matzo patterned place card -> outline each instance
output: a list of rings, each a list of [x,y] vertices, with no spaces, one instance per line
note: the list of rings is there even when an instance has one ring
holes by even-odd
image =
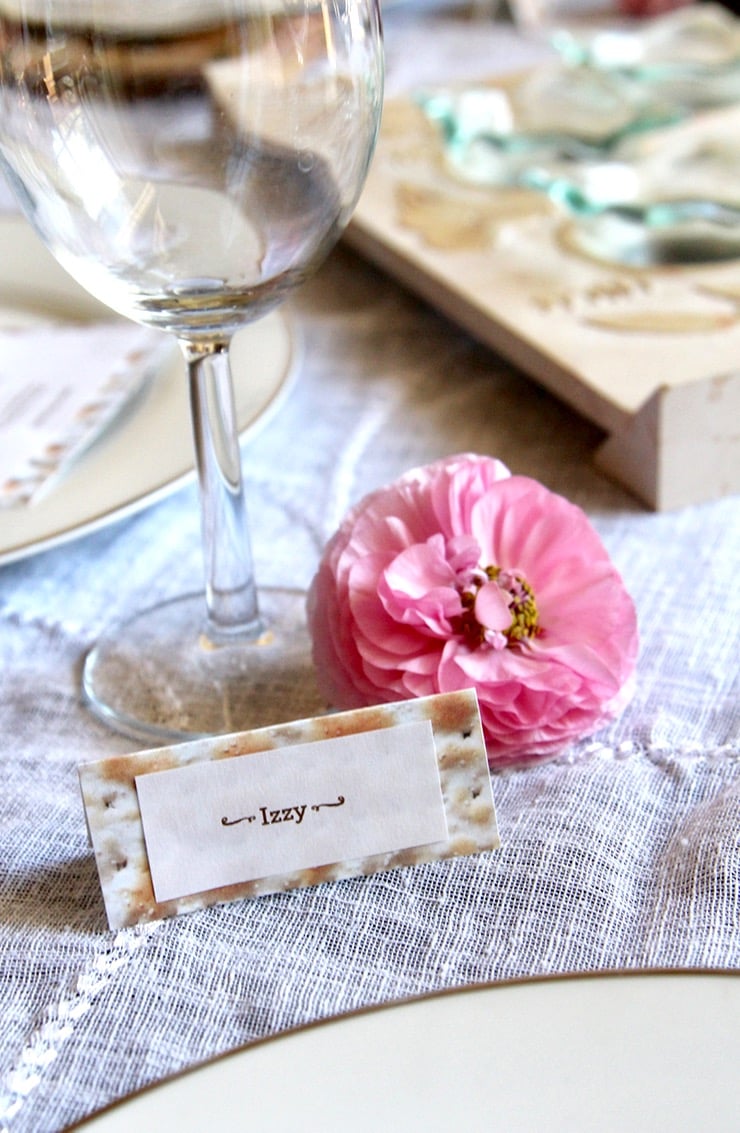
[[[87,763],[79,768],[83,801],[111,929],[192,911],[213,904],[456,856],[494,850],[501,846],[476,694],[468,690],[356,710]]]

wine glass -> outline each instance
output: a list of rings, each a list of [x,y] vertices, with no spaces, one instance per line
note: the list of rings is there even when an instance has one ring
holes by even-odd
[[[255,589],[229,361],[229,345],[237,330],[274,308],[320,264],[348,222],[362,188],[376,139],[382,99],[383,66],[379,0],[0,0],[0,153],[3,169],[29,221],[64,268],[114,311],[175,336],[184,354],[190,394],[204,548],[205,592],[161,603],[109,628],[84,659],[83,693],[91,709],[120,732],[155,743],[229,732],[269,723],[279,700],[285,720],[318,710],[301,592]]]

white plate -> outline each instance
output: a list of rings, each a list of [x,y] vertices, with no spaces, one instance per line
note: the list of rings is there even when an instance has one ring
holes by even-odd
[[[13,561],[61,543],[131,513],[174,490],[193,472],[194,462],[184,361],[174,343],[170,355],[144,391],[42,501],[25,508],[0,509],[0,564]],[[0,217],[0,300],[76,319],[111,319],[111,312],[83,290],[57,264],[24,220],[14,216]],[[234,339],[232,359],[239,429],[242,439],[277,406],[289,387],[294,358],[291,336],[283,316],[271,314],[238,334]]]
[[[300,1129],[333,1133],[383,1133],[397,1130],[406,1133],[475,1133],[501,1130],[510,1133],[608,1133],[629,1130],[633,1133],[737,1133],[740,1105],[740,977],[730,973],[625,973],[501,984],[434,996],[309,1027],[221,1058],[134,1097],[81,1124],[86,1133],[152,1133],[171,1128],[186,1133],[207,1129],[285,1132]]]

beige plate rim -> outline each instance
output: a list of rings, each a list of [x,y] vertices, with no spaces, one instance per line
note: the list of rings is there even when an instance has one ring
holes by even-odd
[[[475,1116],[513,1105],[502,1085],[505,1075],[519,1075],[519,1085],[551,1056],[557,1068],[563,1058],[563,1080],[583,1110],[583,1122],[573,1123],[573,1104],[564,1096],[562,1115],[551,1109],[548,1131],[628,1128],[653,1133],[691,1129],[691,1125],[660,1124],[654,1108],[647,1124],[593,1125],[594,1108],[611,1103],[607,1058],[616,1058],[634,1028],[634,1050],[625,1050],[625,1062],[638,1078],[659,1066],[660,1080],[655,1079],[655,1106],[665,1103],[668,1122],[674,1106],[699,1105],[707,1071],[732,1084],[725,1108],[740,1102],[740,1086],[730,1045],[727,1066],[716,1064],[716,1049],[730,1033],[736,1052],[740,1047],[740,969],[667,967],[578,971],[517,977],[449,988],[357,1009],[274,1034],[210,1058],[117,1101],[70,1128],[92,1133],[120,1133],[131,1126],[142,1133],[161,1128],[162,1117],[179,1118],[181,1133],[197,1129],[214,1097],[219,1099],[219,1125],[224,1130],[242,1130],[237,1114],[249,1119],[249,1127],[279,1131],[291,1127],[290,1102],[304,1089],[305,1117],[321,1111],[324,1133],[345,1128],[352,1092],[368,1087],[371,1074],[386,1073],[385,1083],[405,1096],[365,1098],[383,1110],[361,1115],[357,1129],[447,1130],[455,1097],[464,1099],[475,1130]],[[644,1100],[636,1091],[640,1083],[617,1080],[621,1067],[613,1066],[614,1082],[628,1111],[638,1111]],[[543,1051],[543,1038],[569,1027],[575,1050],[569,1053],[552,1045]],[[593,1054],[594,1082],[572,1081],[574,1053],[584,1062]],[[545,1127],[503,1118],[502,1123],[484,1126],[518,1131]],[[532,1032],[531,1050],[505,1051],[503,1045]],[[543,1106],[553,1106],[552,1082],[542,1081]],[[269,1091],[279,1080],[284,1096],[269,1102]],[[436,1102],[421,1102],[419,1091],[426,1083]],[[666,1043],[650,1066],[656,1034]],[[590,1024],[599,1032],[603,1045],[591,1042]],[[439,1056],[435,1068],[428,1065],[435,1041]],[[694,1080],[685,1070],[696,1060]],[[610,1050],[603,1047],[605,1037],[617,1044]],[[389,1127],[388,1118],[405,1120]],[[413,1125],[415,1112],[423,1124]],[[726,1126],[711,1126],[718,1133]]]

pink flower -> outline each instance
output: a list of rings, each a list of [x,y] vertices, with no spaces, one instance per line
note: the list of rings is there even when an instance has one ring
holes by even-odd
[[[491,767],[505,767],[552,757],[573,739],[590,733],[618,713],[629,698],[638,645],[635,608],[600,539],[581,510],[532,479],[511,475],[501,461],[465,453],[413,470],[393,484],[370,493],[346,517],[326,547],[309,593],[308,612],[316,669],[322,693],[335,708],[349,708],[473,687],[477,692]]]

